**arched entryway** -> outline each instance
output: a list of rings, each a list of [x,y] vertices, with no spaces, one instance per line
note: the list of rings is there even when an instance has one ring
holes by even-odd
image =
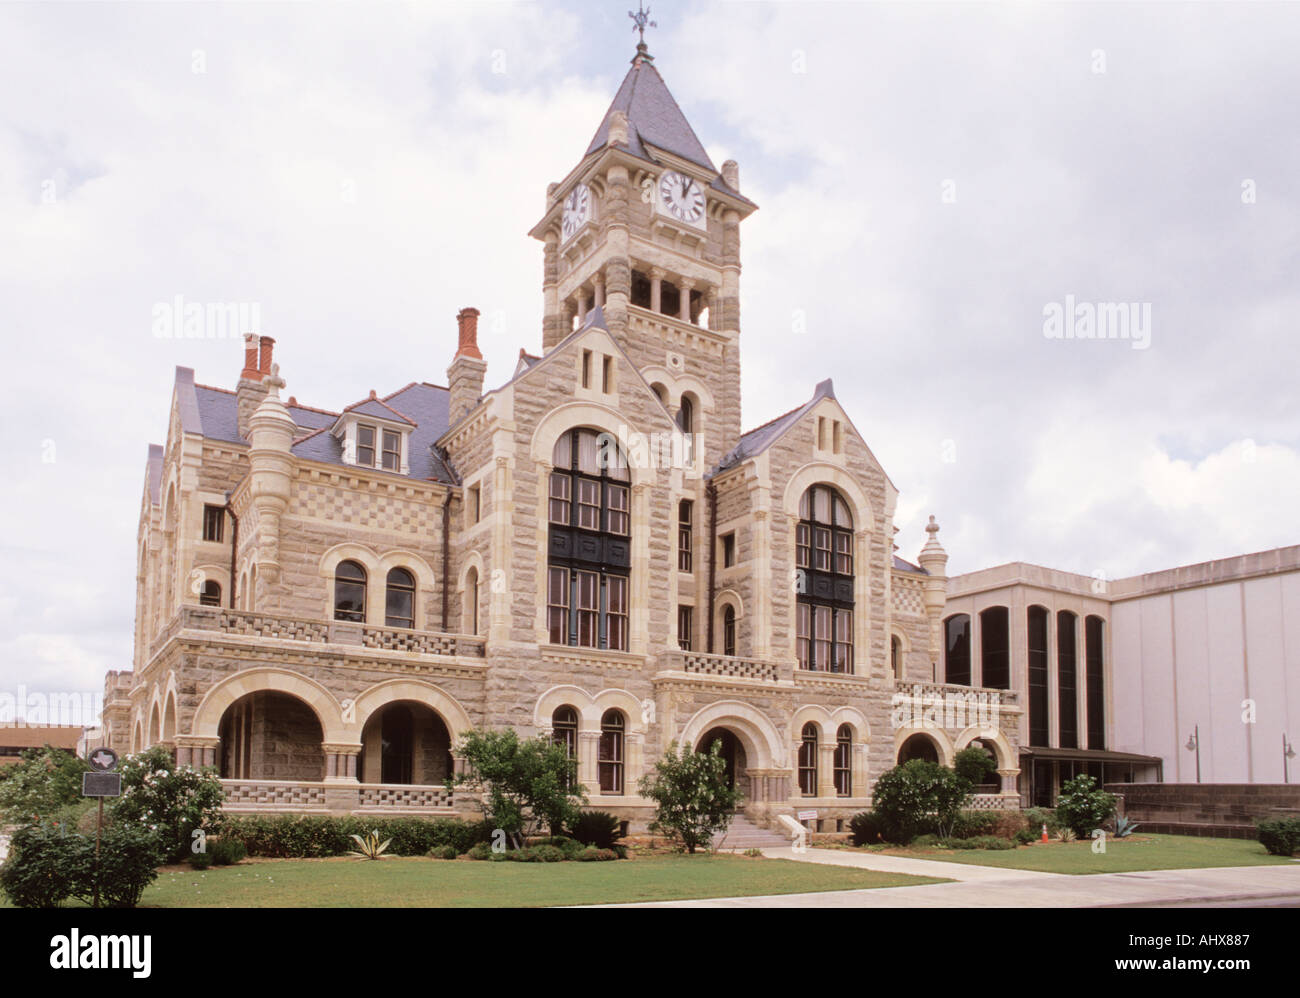
[[[969,743],[968,748],[979,748],[986,752],[993,764],[986,774],[983,781],[977,785],[975,792],[981,794],[999,794],[1002,790],[1002,782],[998,772],[998,755],[997,746],[990,741],[980,738],[976,738]]]
[[[733,789],[739,787],[743,794],[748,792],[748,778],[746,774],[748,763],[743,744],[733,731],[725,727],[710,728],[699,740],[696,746],[696,752],[710,752],[715,743],[719,743],[719,753],[726,762],[728,786]]]
[[[362,732],[362,747],[358,760],[357,771],[359,782],[371,784],[415,785],[437,786],[445,784],[453,770],[450,732],[443,718],[426,704],[405,700],[385,704],[368,718]]]
[[[279,691],[255,691],[239,698],[223,711],[218,728],[219,743],[218,762],[221,778],[297,781],[318,781],[324,777],[323,727],[313,708],[297,697]]]
[[[910,736],[903,742],[898,751],[897,761],[900,765],[915,759],[922,759],[926,761],[937,763],[940,761],[938,747],[934,740],[927,735],[918,733]]]

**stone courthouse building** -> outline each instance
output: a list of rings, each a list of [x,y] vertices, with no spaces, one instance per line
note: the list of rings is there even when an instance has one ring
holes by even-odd
[[[714,166],[642,44],[603,121],[567,177],[547,188],[545,212],[530,233],[542,244],[544,315],[540,355],[521,351],[516,369],[489,387],[473,308],[461,310],[445,387],[421,381],[320,407],[286,397],[270,337],[249,337],[234,388],[197,384],[191,369],[177,369],[165,443],[150,447],[140,508],[134,669],[110,675],[104,715],[105,740],[123,752],[163,743],[183,762],[219,766],[231,810],[441,814],[467,810],[469,802],[446,789],[460,735],[473,727],[508,727],[561,740],[575,756],[592,804],[641,827],[652,813],[636,786],[669,744],[721,745],[749,816],[760,823],[811,809],[825,828],[868,806],[874,778],[915,753],[944,759],[976,741],[995,756],[998,775],[978,803],[1016,806],[1021,713],[1017,691],[940,683],[946,558],[933,517],[915,565],[894,554],[897,490],[825,380],[796,409],[748,432],[740,426],[741,226],[757,206],[743,194],[735,162]]]

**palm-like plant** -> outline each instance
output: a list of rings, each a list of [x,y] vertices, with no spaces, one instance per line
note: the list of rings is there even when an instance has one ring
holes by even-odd
[[[390,838],[380,843],[378,830],[373,830],[364,837],[353,833],[351,837],[358,845],[358,850],[350,851],[348,855],[358,858],[363,858],[371,860],[378,860],[385,858],[383,854],[392,840]]]

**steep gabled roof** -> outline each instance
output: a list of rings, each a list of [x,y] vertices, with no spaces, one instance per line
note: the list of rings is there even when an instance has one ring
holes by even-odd
[[[793,426],[823,398],[834,398],[833,383],[831,379],[826,379],[818,384],[812,398],[804,404],[742,435],[737,445],[725,455],[711,474],[715,475],[738,465],[764,451]]]
[[[644,146],[648,144],[671,153],[700,166],[714,174],[718,172],[651,60],[637,57],[623,81],[587,150],[588,155],[607,145],[611,119],[616,110],[625,113],[628,120],[628,149],[634,156],[653,161],[653,157]]]

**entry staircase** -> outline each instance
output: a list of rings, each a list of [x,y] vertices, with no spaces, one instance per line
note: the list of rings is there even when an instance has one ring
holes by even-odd
[[[762,828],[754,823],[741,813],[735,813],[726,832],[717,834],[713,837],[713,846],[715,850],[731,851],[742,851],[753,848],[778,848],[791,846],[792,842],[791,838],[775,830]]]

